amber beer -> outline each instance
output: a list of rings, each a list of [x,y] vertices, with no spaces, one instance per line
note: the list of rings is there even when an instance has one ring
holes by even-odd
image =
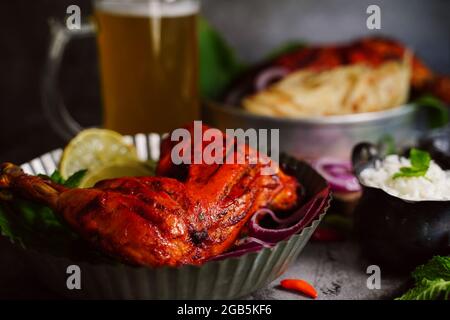
[[[96,2],[96,18],[98,26],[98,37],[104,110],[104,126],[127,135],[139,132],[156,132],[163,133],[195,119],[199,119],[198,80],[198,70],[197,25],[198,1],[189,0],[167,1],[160,0],[136,1],[106,0]]]

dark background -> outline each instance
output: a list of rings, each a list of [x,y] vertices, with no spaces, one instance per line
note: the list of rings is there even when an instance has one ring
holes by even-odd
[[[365,34],[379,33],[366,28],[366,9],[369,4],[378,4],[381,8],[382,33],[393,36],[403,41],[417,52],[435,71],[450,74],[450,0],[387,0],[383,1],[369,0],[215,0],[203,0],[203,13],[210,22],[218,28],[243,60],[251,62],[260,59],[271,50],[284,42],[297,39],[315,42],[343,41]],[[57,136],[43,115],[40,93],[41,80],[49,39],[48,18],[54,17],[64,21],[67,5],[78,4],[85,19],[91,12],[90,0],[7,0],[1,2],[0,22],[0,162],[7,161],[22,163],[50,150],[64,145],[64,141]],[[85,126],[100,124],[100,101],[95,39],[79,40],[70,46],[64,60],[60,86],[67,104],[77,119]],[[15,249],[2,237],[0,243],[0,298],[26,297],[42,298],[54,296],[34,284],[34,274],[15,257]]]
[[[368,0],[318,0],[314,1],[298,0],[204,0],[202,12],[214,26],[218,28],[244,61],[257,61],[272,49],[286,41],[298,39],[314,42],[340,41],[354,38],[360,35],[377,33],[366,28],[366,9],[369,4],[378,4],[381,8],[382,33],[393,36],[403,41],[416,51],[431,66],[437,71],[450,74],[450,0],[388,0],[384,1]],[[92,8],[90,0],[8,0],[1,3],[0,24],[0,161],[6,160],[21,163],[52,149],[63,145],[64,141],[57,136],[43,115],[41,104],[40,89],[42,73],[49,39],[48,18],[54,17],[64,21],[67,5],[79,4],[84,19],[91,13]],[[100,103],[95,39],[78,40],[70,46],[64,59],[60,85],[65,100],[77,120],[87,126],[100,124]]]

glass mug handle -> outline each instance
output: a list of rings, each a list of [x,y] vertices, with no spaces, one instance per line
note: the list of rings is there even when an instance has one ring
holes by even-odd
[[[44,72],[42,86],[42,102],[45,114],[54,130],[64,139],[68,140],[82,130],[82,126],[71,116],[63,100],[58,87],[58,77],[63,56],[66,46],[72,39],[79,39],[94,36],[96,33],[96,28],[93,22],[82,24],[80,29],[69,30],[65,25],[55,20],[49,20],[51,36]]]

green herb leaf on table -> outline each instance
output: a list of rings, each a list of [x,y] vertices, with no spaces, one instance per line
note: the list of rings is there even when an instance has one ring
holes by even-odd
[[[416,268],[412,275],[412,276],[415,281],[415,287],[410,290],[397,299],[400,300],[435,300],[439,299],[450,300],[450,256],[435,256],[427,263]]]
[[[420,177],[425,176],[428,170],[431,161],[431,157],[429,153],[415,148],[412,148],[410,151],[409,158],[411,163],[411,167],[401,167],[399,171],[393,175],[393,179],[411,177]]]

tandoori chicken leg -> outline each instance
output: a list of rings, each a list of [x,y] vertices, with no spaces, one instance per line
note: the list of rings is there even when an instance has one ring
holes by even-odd
[[[294,206],[297,200],[297,181],[279,170],[272,175],[261,175],[261,167],[268,164],[248,164],[196,165],[189,169],[189,178],[184,180],[167,177],[133,177],[105,180],[88,189],[67,188],[40,177],[27,175],[19,167],[5,162],[0,168],[0,189],[7,189],[14,194],[50,206],[75,231],[83,238],[108,254],[131,264],[153,266],[177,266],[183,264],[200,264],[230,248],[234,243],[248,219],[259,209],[266,206],[282,209],[288,209]]]

